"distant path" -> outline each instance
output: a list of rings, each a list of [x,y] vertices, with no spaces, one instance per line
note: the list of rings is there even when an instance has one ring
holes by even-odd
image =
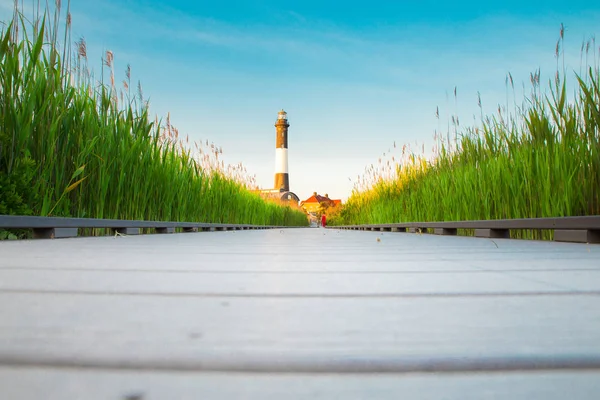
[[[197,399],[201,398],[320,399],[448,398],[453,399],[507,398],[514,399],[596,399],[600,391],[600,245],[594,245],[381,232],[343,231],[319,229],[277,230],[208,232],[183,234],[0,242],[0,399]]]

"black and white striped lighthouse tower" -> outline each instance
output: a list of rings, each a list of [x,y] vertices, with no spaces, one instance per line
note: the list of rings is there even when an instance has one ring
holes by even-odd
[[[288,127],[290,126],[287,119],[287,113],[282,109],[278,114],[278,118],[275,124],[276,130],[276,164],[274,189],[287,192],[289,191],[288,156]]]

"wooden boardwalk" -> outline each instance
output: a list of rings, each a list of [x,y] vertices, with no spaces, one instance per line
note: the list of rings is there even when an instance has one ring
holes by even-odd
[[[434,236],[404,233],[348,231],[317,229],[279,229],[275,230],[206,232],[181,234],[0,242],[0,399],[324,399],[600,399],[600,245]]]

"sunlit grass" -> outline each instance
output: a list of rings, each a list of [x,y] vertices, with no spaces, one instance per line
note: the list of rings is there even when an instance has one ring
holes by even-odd
[[[164,125],[149,118],[147,104],[139,84],[135,96],[131,92],[131,70],[127,68],[125,81],[116,84],[112,52],[106,51],[99,83],[89,70],[85,41],[79,40],[73,53],[70,44],[70,14],[67,9],[65,26],[60,30],[60,2],[52,17],[48,10],[36,16],[31,25],[17,9],[12,20],[2,26],[0,49],[0,214],[9,214],[176,221],[189,221],[281,225],[307,225],[305,213],[284,205],[267,201],[249,190],[255,188],[254,178],[249,178],[242,165],[228,166],[218,159],[222,151],[213,144],[190,144],[188,139],[179,139],[179,133],[167,119]]]
[[[331,225],[430,221],[443,221],[600,215],[600,74],[597,58],[588,57],[596,45],[593,38],[582,47],[582,59],[591,60],[574,79],[574,96],[569,100],[567,85],[567,70],[559,68],[544,94],[541,88],[539,71],[531,75],[532,94],[519,106],[508,112],[508,107],[499,107],[497,116],[482,116],[480,125],[464,129],[459,127],[458,118],[452,117],[453,132],[447,132],[446,137],[454,136],[454,140],[444,140],[436,133],[435,156],[430,160],[417,156],[404,145],[399,159],[380,159],[378,164],[368,167],[338,217],[332,220]],[[556,56],[560,60],[563,30],[561,30]],[[511,75],[507,76],[507,89],[514,89]],[[529,234],[539,238],[539,232]]]

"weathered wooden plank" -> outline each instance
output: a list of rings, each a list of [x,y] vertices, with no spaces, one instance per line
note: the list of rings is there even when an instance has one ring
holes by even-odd
[[[338,364],[330,364],[331,369],[342,368],[345,361],[368,360],[373,365],[413,361],[421,365],[432,360],[481,360],[502,358],[515,361],[559,359],[600,360],[600,349],[596,343],[600,333],[600,296],[551,296],[459,297],[368,298],[278,297],[187,297],[167,294],[139,296],[117,295],[8,293],[0,292],[3,321],[0,337],[0,363],[31,362],[37,358],[44,363],[113,367],[134,363],[131,368],[142,368],[142,364],[174,370],[191,369],[217,370],[243,363],[248,370],[258,369],[268,361],[273,367],[287,365],[307,368],[313,361],[315,370],[320,368],[318,360],[338,360]]]
[[[201,233],[185,235],[148,235],[137,237],[121,237],[83,238],[61,241],[0,241],[0,267],[53,267],[117,269],[127,268],[140,269],[149,268],[228,271],[272,271],[284,273],[291,271],[322,271],[333,273],[340,271],[399,271],[408,270],[428,272],[469,268],[470,270],[528,268],[532,267],[562,269],[572,260],[577,261],[568,268],[599,268],[600,247],[593,245],[515,240],[495,241],[456,236],[414,235],[402,233],[371,232],[311,229],[289,229],[285,230],[226,232],[208,235]],[[127,263],[118,262],[127,258]]]
[[[0,242],[0,366],[0,378],[14,382],[14,386],[0,384],[0,398],[36,398],[55,390],[59,399],[72,381],[85,380],[85,373],[132,375],[148,397],[158,395],[169,388],[175,395],[210,398],[218,386],[178,387],[180,376],[223,377],[220,386],[232,387],[247,377],[264,377],[264,381],[248,378],[246,389],[263,399],[275,396],[298,379],[330,399],[348,385],[378,389],[364,382],[387,378],[374,373],[385,372],[394,384],[381,398],[395,398],[409,390],[400,383],[422,375],[424,383],[415,386],[415,393],[430,394],[429,398],[464,398],[468,388],[500,388],[490,392],[500,397],[545,398],[546,377],[567,373],[589,391],[599,384],[595,371],[600,367],[600,246],[580,244],[513,240],[497,241],[464,237],[326,229],[284,229],[190,234],[91,238],[57,241]],[[129,392],[111,377],[103,386],[119,397]],[[569,380],[556,379],[553,393],[574,393]],[[335,377],[333,381],[317,385],[318,380]],[[494,375],[468,372],[495,370]],[[505,383],[513,378],[523,385]],[[456,396],[447,388],[456,385]]]
[[[584,400],[596,400],[600,387],[600,373],[595,371],[583,372],[556,372],[496,374],[470,374],[350,375],[328,374],[323,375],[307,374],[241,374],[184,372],[116,371],[91,369],[83,370],[36,368],[29,369],[0,367],[0,393],[4,398],[34,400],[42,399],[131,400],[171,399],[192,400],[200,398],[213,399],[306,399],[325,400],[334,399],[357,400],[371,399],[375,400],[407,398],[416,399],[480,400],[483,396],[496,399],[527,400],[533,399],[558,400],[569,398]]]
[[[544,279],[550,273],[532,273],[540,278],[531,282],[516,278],[511,274],[494,271],[475,270],[458,272],[452,270],[434,273],[413,272],[397,273],[334,273],[330,274],[316,273],[285,273],[279,274],[258,272],[244,273],[220,273],[216,271],[209,273],[195,273],[192,269],[182,273],[168,273],[151,270],[159,265],[155,262],[143,271],[87,270],[83,268],[78,270],[62,270],[58,269],[0,270],[0,290],[19,290],[31,292],[69,292],[93,294],[98,293],[154,294],[169,293],[174,295],[203,297],[216,295],[227,296],[309,296],[338,297],[345,296],[404,297],[426,295],[449,296],[455,295],[474,296],[487,294],[506,295],[513,293],[521,295],[547,293],[570,292],[576,290],[568,287],[571,276],[565,273],[555,273],[559,280],[563,277],[562,287],[545,283]],[[578,276],[591,281],[586,285],[588,291],[600,291],[600,271],[581,271]]]

